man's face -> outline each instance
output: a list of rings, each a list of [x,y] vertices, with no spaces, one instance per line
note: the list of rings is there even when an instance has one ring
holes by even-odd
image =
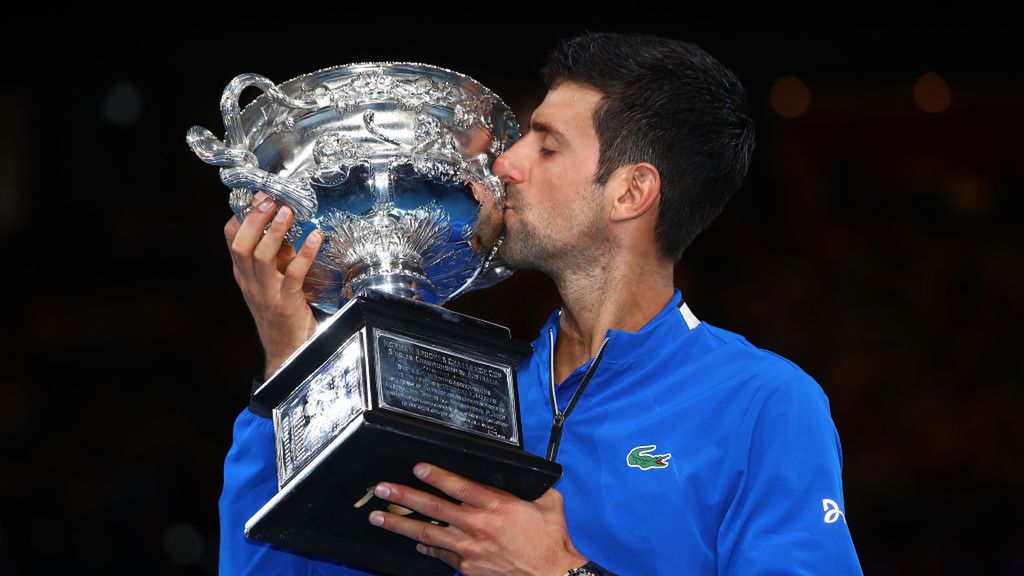
[[[604,188],[593,181],[599,158],[599,142],[593,126],[592,115],[601,98],[600,91],[576,83],[563,83],[551,90],[533,114],[528,132],[494,162],[493,173],[506,183],[507,205],[504,213],[506,237],[500,251],[501,257],[511,265],[537,269],[552,274],[583,266],[600,250],[606,235]]]

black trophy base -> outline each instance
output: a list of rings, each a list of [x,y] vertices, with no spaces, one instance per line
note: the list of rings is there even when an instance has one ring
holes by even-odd
[[[374,497],[360,506],[355,506],[376,483],[383,481],[400,483],[436,494],[441,494],[412,475],[412,467],[428,453],[431,463],[477,481],[494,486],[531,500],[540,496],[560,477],[561,467],[530,454],[509,450],[496,453],[491,446],[446,442],[444,435],[401,417],[380,411],[361,414],[320,456],[322,460],[305,475],[300,474],[281,490],[246,526],[246,536],[295,551],[344,563],[353,567],[394,575],[451,575],[454,571],[439,560],[418,553],[412,540],[369,524],[368,517],[372,510],[387,510],[388,502]],[[429,521],[418,514],[414,518]]]
[[[451,575],[453,570],[438,560],[418,553],[412,540],[368,524],[370,511],[389,509],[387,502],[366,495],[380,481],[394,482],[442,495],[411,474],[415,463],[426,462],[530,500],[538,498],[561,477],[561,465],[523,451],[514,369],[530,351],[529,345],[511,339],[507,329],[437,307],[373,292],[355,298],[321,327],[320,331],[254,394],[254,400],[274,410],[280,491],[246,523],[246,536],[290,550],[389,575]],[[325,438],[316,432],[337,415],[334,435]],[[324,409],[323,398],[329,398],[332,407]],[[431,521],[415,513],[409,517]]]

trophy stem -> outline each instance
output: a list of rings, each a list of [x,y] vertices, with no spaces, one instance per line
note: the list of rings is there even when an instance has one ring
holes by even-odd
[[[386,166],[373,166],[371,173],[372,191],[375,207],[378,211],[383,207],[392,206],[394,202],[393,189],[393,176],[391,170]]]
[[[350,297],[372,290],[413,300],[431,303],[437,303],[438,299],[434,285],[420,272],[413,266],[400,266],[406,270],[394,272],[384,272],[371,266],[364,272],[356,276],[349,284],[350,289],[342,291]]]

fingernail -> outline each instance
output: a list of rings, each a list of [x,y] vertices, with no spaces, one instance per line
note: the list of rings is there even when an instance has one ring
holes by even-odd
[[[382,498],[387,498],[391,495],[391,491],[390,487],[385,484],[379,484],[375,487],[374,492],[375,496]]]
[[[429,471],[429,467],[425,464],[420,464],[415,465],[413,471],[416,477],[422,479],[426,477]]]
[[[322,234],[317,230],[315,230],[309,234],[308,239],[311,245],[316,245],[320,243],[322,239]]]
[[[253,196],[253,203],[258,203],[262,201],[264,199],[268,197],[268,195],[264,192],[260,191]]]
[[[416,549],[419,553],[423,554],[427,554],[427,548],[424,544],[420,543],[416,544]]]
[[[287,206],[283,206],[277,213],[275,217],[275,221],[281,222],[285,221],[288,217],[291,211]]]
[[[370,513],[369,517],[369,521],[372,525],[377,526],[382,526],[384,522],[384,518],[382,513],[378,511],[375,511]]]
[[[266,212],[270,210],[274,204],[273,200],[267,199],[258,206],[259,210],[263,212]]]

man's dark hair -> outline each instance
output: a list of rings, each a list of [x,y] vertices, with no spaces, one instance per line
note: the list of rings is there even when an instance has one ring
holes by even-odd
[[[561,43],[549,57],[543,71],[545,85],[549,90],[564,82],[576,82],[599,90],[604,96],[594,113],[593,121],[600,145],[600,156],[595,179],[602,186],[620,165],[648,161],[658,169],[662,180],[661,197],[654,235],[664,256],[677,261],[695,236],[708,226],[745,179],[755,144],[755,129],[744,89],[734,74],[704,50],[687,42],[654,36],[607,33],[588,33]]]

